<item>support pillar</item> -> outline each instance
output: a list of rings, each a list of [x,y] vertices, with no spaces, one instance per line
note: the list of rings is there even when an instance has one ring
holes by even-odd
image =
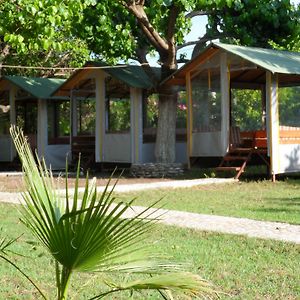
[[[142,106],[143,100],[142,93],[141,89],[131,88],[130,91],[130,115],[131,129],[130,133],[131,137],[131,163],[138,163],[142,162],[142,156],[141,158],[142,152],[143,130],[143,115]]]
[[[71,139],[73,136],[77,136],[78,120],[77,117],[77,102],[75,94],[73,90],[71,91],[70,104],[70,118],[71,124],[70,128],[72,129],[70,131],[71,135]]]
[[[279,149],[279,117],[278,94],[278,76],[271,73],[272,72],[266,72],[266,97],[267,119],[267,126],[268,146],[268,150],[270,158],[270,172],[272,176],[272,180],[275,181],[275,175],[280,172]]]
[[[190,169],[191,165],[190,160],[192,153],[192,137],[193,123],[192,104],[192,88],[191,83],[190,72],[188,72],[186,76],[186,83],[187,103],[187,155],[188,169]]]
[[[46,153],[46,147],[48,143],[48,132],[47,123],[48,125],[47,118],[47,101],[43,99],[38,99],[37,103],[38,107],[37,112],[38,110],[37,123],[37,150],[39,157],[45,157]]]
[[[227,61],[227,54],[225,53],[221,53],[220,58],[220,71],[221,99],[221,114],[222,118],[221,123],[221,131],[222,147],[224,154],[228,151],[229,147],[230,122],[230,92],[229,94],[230,84],[229,73]]]
[[[105,117],[106,113],[105,98],[105,77],[103,73],[102,73],[95,77],[96,89],[96,94],[95,92],[96,100],[96,117],[95,140],[95,161],[98,162],[102,162],[104,159],[104,153],[103,149],[105,134],[105,121],[106,123]]]
[[[12,86],[9,92],[9,96],[10,114],[10,121],[11,125],[16,125],[16,107],[15,103],[16,99],[17,89],[15,86]],[[16,156],[16,150],[12,141],[11,140],[10,153],[10,161],[14,161],[13,160]]]

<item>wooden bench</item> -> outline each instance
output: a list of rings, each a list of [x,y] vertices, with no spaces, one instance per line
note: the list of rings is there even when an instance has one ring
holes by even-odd
[[[87,169],[94,161],[95,163],[95,137],[93,136],[74,136],[76,137],[72,137],[72,143],[71,147],[72,151],[72,161],[77,163],[78,159],[80,154],[81,158],[81,166],[83,169]]]

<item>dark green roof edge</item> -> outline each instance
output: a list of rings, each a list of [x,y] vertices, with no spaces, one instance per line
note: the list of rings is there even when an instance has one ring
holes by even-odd
[[[102,71],[117,79],[131,87],[143,89],[151,89],[155,87],[149,77],[143,69],[143,67],[139,65],[123,65],[119,64],[119,65],[112,66],[100,61],[87,61],[82,68],[73,73],[65,82],[65,85],[71,79],[76,77],[78,73],[86,71],[85,67],[101,67],[101,71]],[[152,70],[159,81],[161,74],[161,68],[151,67]],[[53,91],[52,96],[59,92],[60,87],[59,87]]]
[[[284,74],[296,75],[300,75],[300,52],[294,52],[283,50],[278,50],[270,49],[255,47],[242,46],[229,44],[219,43],[212,43],[211,45],[230,53],[236,55],[265,69],[273,73]]]
[[[204,54],[207,50],[212,48],[224,50],[226,52],[237,56],[257,65],[262,68],[273,73],[284,74],[296,75],[300,75],[300,52],[292,52],[284,50],[278,50],[255,47],[241,46],[216,42],[212,42],[203,49],[193,58],[189,61],[167,78],[160,83],[163,85],[178,74],[185,70],[188,66],[192,64],[194,60]]]
[[[111,66],[101,62],[88,61],[85,65],[91,65],[104,67],[103,71],[107,73],[113,77],[123,82],[132,87],[144,89],[150,89],[154,87],[152,82],[149,77],[145,72],[142,66],[138,65],[121,65]],[[152,70],[157,78],[158,80],[160,77],[160,68],[155,67],[151,67]]]
[[[59,88],[66,80],[65,79],[55,78],[43,78],[35,77],[15,76],[3,76],[2,79],[4,79],[8,81],[29,93],[34,97],[38,99],[68,99],[65,97],[56,97],[51,96],[53,92]]]

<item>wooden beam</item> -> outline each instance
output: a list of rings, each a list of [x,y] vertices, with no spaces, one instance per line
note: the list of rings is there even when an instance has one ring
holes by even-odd
[[[231,88],[236,89],[250,89],[254,90],[261,89],[264,85],[259,83],[245,82],[234,81],[233,83],[231,80]]]
[[[260,78],[264,78],[263,82],[265,82],[266,71],[264,70],[259,70],[262,71],[261,73],[252,79],[252,81],[256,81],[255,82],[259,80]]]
[[[169,80],[164,84],[167,86],[173,86],[171,85],[180,86],[185,86],[186,82],[184,77],[175,77]]]
[[[54,95],[55,96],[65,96],[69,95],[71,89],[75,87],[82,79],[87,78],[88,75],[94,71],[93,69],[81,69],[83,70],[79,70],[72,75],[65,83],[63,83],[59,90],[58,89]],[[91,67],[91,65],[87,65],[84,67]]]
[[[185,64],[182,68],[177,71],[162,83],[162,85],[170,85],[170,83],[174,83],[177,78],[182,79],[180,78],[185,78],[186,74],[194,69],[205,61],[209,59],[213,56],[218,52],[219,52],[219,49],[211,47],[204,52],[200,54],[189,62]],[[180,80],[178,85],[185,85],[185,81],[184,83]]]
[[[183,71],[179,73],[185,72],[183,73],[185,74],[190,71],[191,71],[201,64],[205,61],[209,59],[213,56],[218,52],[219,52],[219,49],[214,48],[210,48],[195,58],[189,63],[187,63],[181,70]]]
[[[186,82],[187,102],[187,158],[188,166],[189,170],[191,166],[190,162],[190,160],[192,153],[192,137],[193,123],[192,104],[192,91],[191,82],[190,73],[189,71],[186,75]]]
[[[0,82],[0,90],[9,90],[9,85],[8,87],[9,83],[7,80],[3,79],[1,79]]]

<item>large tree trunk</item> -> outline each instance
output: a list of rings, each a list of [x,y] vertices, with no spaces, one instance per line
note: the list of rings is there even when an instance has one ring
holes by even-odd
[[[123,1],[123,4],[128,11],[134,15],[150,45],[152,45],[158,52],[160,56],[160,61],[162,65],[162,73],[161,80],[166,78],[177,69],[176,54],[176,44],[175,39],[176,25],[176,21],[181,11],[181,5],[177,6],[174,2],[168,9],[168,23],[166,26],[166,34],[165,38],[161,35],[160,31],[156,30],[150,22],[145,9],[145,1]],[[176,134],[176,117],[177,95],[173,93],[171,88],[164,89],[162,92],[158,86],[159,94],[159,111],[157,133],[156,137],[155,154],[156,162],[163,163],[173,163],[175,160]],[[143,64],[146,57],[142,50],[142,52],[137,53],[139,57],[143,56],[141,61]],[[150,70],[146,68],[146,73]]]
[[[175,162],[176,156],[175,157],[176,147],[176,121],[177,99],[177,95],[170,90],[167,94],[165,91],[159,95],[159,112],[157,130],[155,150],[155,154],[156,162],[161,163],[171,163]]]
[[[161,163],[174,163],[176,159],[176,122],[177,100],[177,95],[172,87],[161,87],[159,90],[158,121],[156,139],[155,150],[155,154],[156,162]],[[176,55],[176,50],[174,44],[170,41],[168,51],[160,53],[160,61],[162,62],[161,75],[161,79],[163,80],[172,74],[177,68]]]

